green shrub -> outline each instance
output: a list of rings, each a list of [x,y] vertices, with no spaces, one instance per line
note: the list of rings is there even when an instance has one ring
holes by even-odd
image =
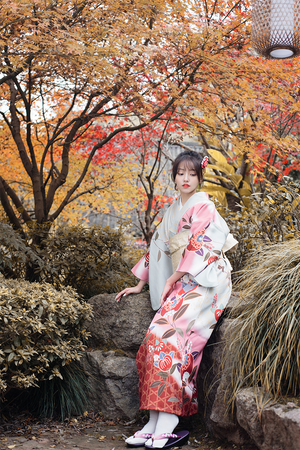
[[[297,396],[300,392],[300,245],[300,239],[294,239],[286,242],[266,246],[259,251],[253,253],[242,273],[238,286],[241,292],[243,302],[239,308],[242,312],[236,320],[235,326],[228,337],[227,352],[233,372],[233,397],[242,386],[261,387],[276,398],[281,395],[290,395]]]
[[[67,226],[55,229],[40,241],[39,245],[33,244],[35,241],[30,241],[30,245],[15,231],[8,224],[0,224],[0,271],[8,278],[24,278],[37,281],[48,282],[58,289],[64,286],[71,286],[86,298],[101,293],[115,293],[136,281],[130,270],[142,255],[142,251],[135,247],[134,241],[127,241],[122,229],[114,230],[108,227],[103,228],[99,227]],[[42,236],[45,236],[45,231],[41,230]]]
[[[83,339],[87,337],[87,333],[83,326],[83,322],[91,316],[91,307],[86,302],[80,301],[77,293],[70,288],[65,288],[59,291],[49,284],[30,283],[25,281],[6,280],[0,274],[0,389],[2,393],[13,388],[24,389],[34,386],[38,386],[39,381],[57,377],[62,378],[60,367],[79,359],[80,352],[84,350]]]
[[[77,225],[57,229],[55,233],[51,234],[47,239],[42,242],[42,250],[38,253],[44,262],[44,266],[40,274],[40,279],[47,281],[57,287],[70,285],[86,298],[101,293],[112,293],[120,291],[134,281],[134,277],[130,271],[134,258],[130,249],[131,257],[127,254],[128,249],[122,229],[114,230],[108,227],[102,228],[96,226],[88,227]]]
[[[0,222],[0,270],[6,277],[13,278],[24,278],[28,267],[36,266],[41,271],[44,264],[42,260],[22,238],[20,234],[17,232],[8,224]]]

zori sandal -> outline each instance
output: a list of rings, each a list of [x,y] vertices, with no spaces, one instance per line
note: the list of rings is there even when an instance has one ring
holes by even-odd
[[[178,446],[182,445],[188,441],[189,432],[185,430],[181,430],[183,431],[179,431],[177,434],[169,433],[164,433],[157,436],[152,435],[152,442],[156,440],[168,439],[167,443],[162,447],[163,449],[168,448],[170,448],[174,446]],[[149,448],[154,449],[153,444],[151,445],[145,445],[146,448]]]
[[[130,438],[139,439],[143,439],[145,440],[144,443],[129,443],[125,441],[128,447],[132,448],[143,447],[145,446],[145,442],[152,437],[152,434],[150,433],[144,433],[140,431],[138,431]],[[130,439],[129,437],[128,439]]]

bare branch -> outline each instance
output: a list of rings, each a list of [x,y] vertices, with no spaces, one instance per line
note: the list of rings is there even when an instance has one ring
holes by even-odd
[[[17,92],[15,88],[12,79],[7,83],[9,84],[11,93],[10,104],[11,119],[10,128],[13,138],[17,146],[23,165],[28,175],[31,177],[32,169],[32,164],[29,158],[24,144],[21,136],[20,123],[18,116],[17,118],[16,107],[15,103],[16,101],[16,96]]]
[[[110,186],[112,185],[115,180],[115,178],[113,177],[108,181],[106,181],[106,185],[101,187],[99,186],[94,186],[93,188],[87,189],[86,190],[79,193],[75,196],[74,196],[66,203],[69,204],[80,197],[86,194],[92,194],[98,191],[102,191],[106,189]]]
[[[3,179],[0,175],[0,199],[5,212],[7,215],[13,227],[18,230],[21,230],[22,228],[21,224],[14,211],[10,203],[7,195],[3,185]]]
[[[10,197],[19,213],[21,214],[23,219],[25,223],[32,222],[31,218],[25,209],[17,194],[15,192],[4,179],[0,176],[0,179],[3,187],[7,195]]]
[[[6,75],[0,79],[0,85],[6,83],[14,78],[26,69],[28,66],[33,60],[36,55],[34,54],[30,54],[26,59],[23,66],[18,68],[14,70],[10,69],[12,70]]]

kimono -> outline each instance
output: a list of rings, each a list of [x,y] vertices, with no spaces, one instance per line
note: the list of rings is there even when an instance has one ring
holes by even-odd
[[[223,251],[233,245],[228,243],[230,234],[227,224],[217,211],[213,202],[209,201],[207,193],[196,193],[182,206],[180,198],[175,201],[167,211],[152,239],[149,251],[131,271],[141,280],[149,281],[150,295],[152,306],[157,311],[137,354],[137,366],[139,374],[139,389],[140,409],[163,411],[181,416],[188,416],[198,412],[196,379],[204,348],[212,332],[214,327],[229,299],[231,292],[231,266]],[[160,307],[160,298],[167,279],[171,276],[173,272],[169,245],[169,241],[174,235],[188,231],[187,244],[182,253],[176,270],[186,273],[175,285],[162,307]]]

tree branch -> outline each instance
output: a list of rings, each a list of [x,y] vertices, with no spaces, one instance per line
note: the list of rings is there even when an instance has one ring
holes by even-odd
[[[11,118],[10,129],[14,140],[16,144],[24,167],[28,175],[31,177],[32,173],[32,164],[29,158],[24,144],[21,136],[20,123],[19,119],[16,112],[16,104],[15,106],[17,92],[15,88],[12,79],[8,82],[10,89],[11,95],[10,102],[10,106]]]
[[[0,175],[0,199],[5,212],[8,216],[9,220],[13,227],[14,228],[18,230],[22,230],[22,228],[21,224],[19,220],[15,214],[11,205],[3,185],[3,179]]]
[[[148,123],[140,123],[139,125],[133,126],[125,126],[114,130],[105,138],[93,147],[80,176],[74,185],[68,192],[58,209],[50,216],[49,220],[53,221],[57,218],[75,191],[81,184],[88,170],[90,164],[97,150],[102,147],[116,135],[125,131],[133,131],[141,129],[148,125]],[[189,76],[185,85],[177,95],[169,100],[157,113],[153,115],[149,121],[150,124],[158,119],[175,104],[176,100],[184,95],[194,80],[194,75],[202,64],[202,60],[197,63]],[[56,185],[50,185],[47,198],[47,211],[49,213],[53,200],[56,189],[66,181],[62,176],[63,174],[67,175],[68,171],[68,165],[69,161],[67,143],[64,149],[65,154],[65,158],[63,161],[63,167],[61,171],[60,179]],[[77,131],[79,127],[75,129]],[[74,129],[73,133],[75,133]]]
[[[16,208],[22,216],[23,219],[25,223],[32,222],[32,220],[29,214],[28,214],[19,198],[15,192],[4,179],[0,176],[0,179],[2,183],[2,185],[7,195],[10,197],[14,204]]]
[[[102,187],[96,186],[94,186],[94,187],[81,192],[71,198],[67,203],[68,204],[69,204],[75,200],[83,195],[88,194],[92,194],[97,191],[101,191],[107,189],[115,180],[113,176],[109,181],[106,181],[106,185]]]
[[[28,66],[33,60],[35,56],[35,54],[30,54],[27,58],[24,63],[24,66],[18,68],[14,70],[10,69],[11,71],[6,75],[0,79],[0,85],[6,83],[14,78],[26,69]]]

